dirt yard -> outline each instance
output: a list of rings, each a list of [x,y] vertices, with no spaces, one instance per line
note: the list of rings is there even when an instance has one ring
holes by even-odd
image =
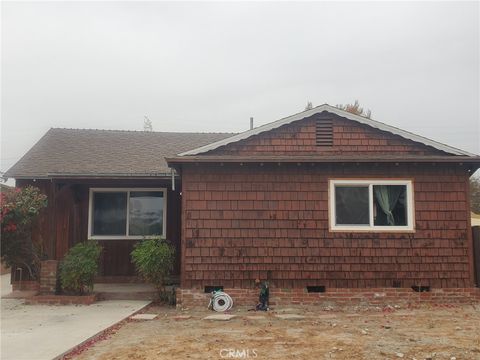
[[[480,359],[480,307],[469,305],[460,307],[442,306],[427,306],[415,309],[394,307],[376,308],[352,308],[339,311],[327,308],[305,307],[278,308],[266,313],[249,311],[243,308],[231,311],[236,317],[228,321],[210,321],[201,319],[213,313],[206,310],[193,310],[177,311],[171,308],[152,306],[144,312],[160,314],[154,321],[128,321],[106,339],[96,342],[72,358],[76,360],[95,359],[109,360],[166,359],[356,359]],[[304,315],[305,319],[287,320],[275,317],[282,314]]]

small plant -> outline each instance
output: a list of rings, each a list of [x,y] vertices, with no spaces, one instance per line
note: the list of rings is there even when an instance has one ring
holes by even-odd
[[[98,271],[99,264],[98,266],[99,259],[102,249],[96,242],[88,241],[77,244],[69,250],[60,266],[60,278],[62,289],[70,293],[82,295],[93,290],[93,286],[94,278]]]
[[[154,237],[156,238],[146,239],[136,244],[134,249],[131,254],[137,273],[148,282],[153,284],[157,289],[161,299],[169,298],[168,297],[165,291],[165,280],[171,272],[173,267],[175,250],[174,248],[167,240],[160,237]]]

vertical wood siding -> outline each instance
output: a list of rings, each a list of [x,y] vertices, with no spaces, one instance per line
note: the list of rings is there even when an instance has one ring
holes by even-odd
[[[41,244],[49,259],[61,260],[69,249],[79,242],[87,240],[88,234],[88,213],[89,191],[90,187],[167,187],[167,238],[173,243],[177,250],[177,255],[175,264],[174,273],[179,275],[180,269],[180,190],[177,186],[177,191],[172,192],[170,182],[166,180],[46,180],[29,181],[23,180],[18,182],[18,186],[32,185],[37,187],[48,196],[48,206],[40,215],[33,227],[32,238],[36,243]],[[100,275],[105,276],[135,276],[135,270],[131,260],[130,254],[138,240],[104,240],[98,242],[104,249],[102,253]]]

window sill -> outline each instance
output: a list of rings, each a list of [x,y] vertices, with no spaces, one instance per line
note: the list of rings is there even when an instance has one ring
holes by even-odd
[[[149,236],[90,236],[89,235],[88,240],[100,241],[119,240],[138,240],[149,239],[154,238],[159,236],[157,235],[151,235]],[[167,236],[161,235],[160,238],[165,239],[166,237]]]
[[[340,227],[337,227],[333,228],[329,228],[329,232],[336,233],[342,232],[361,233],[414,233],[417,231],[413,228],[394,228],[390,229],[386,228],[358,228]]]

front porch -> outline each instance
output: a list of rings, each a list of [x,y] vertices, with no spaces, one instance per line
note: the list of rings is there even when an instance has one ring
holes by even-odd
[[[150,284],[144,283],[95,283],[94,286],[93,292],[97,294],[99,300],[155,300],[157,297],[157,292],[154,286]]]

